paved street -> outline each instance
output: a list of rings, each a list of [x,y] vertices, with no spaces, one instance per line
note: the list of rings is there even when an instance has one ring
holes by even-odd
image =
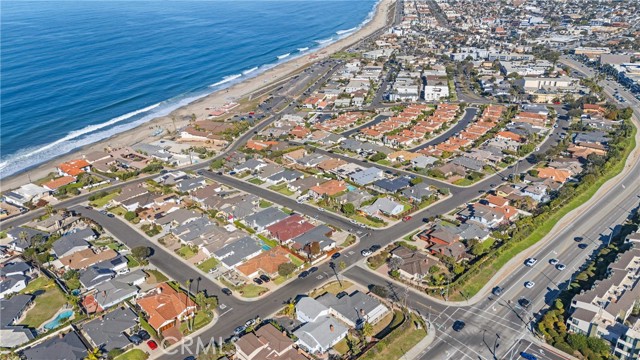
[[[434,145],[436,145],[444,141],[453,135],[460,132],[466,128],[476,116],[478,113],[478,108],[474,107],[467,107],[464,111],[464,113],[460,120],[453,126],[435,138],[428,141],[410,150],[417,151],[428,147]]]

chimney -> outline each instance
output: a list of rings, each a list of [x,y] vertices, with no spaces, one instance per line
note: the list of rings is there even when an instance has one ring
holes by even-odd
[[[59,339],[63,339],[64,338],[64,334],[65,333],[62,332],[58,333],[58,337]]]
[[[282,333],[283,337],[287,337],[287,334],[285,330],[283,330]]]
[[[364,309],[361,308],[359,311],[360,311],[360,315],[364,317],[365,316],[365,312]]]
[[[330,332],[333,332],[334,331],[334,327],[333,324],[330,324],[329,329],[330,327]]]

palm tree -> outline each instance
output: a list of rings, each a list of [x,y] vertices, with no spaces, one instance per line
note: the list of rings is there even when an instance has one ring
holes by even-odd
[[[373,326],[367,321],[365,321],[360,331],[366,342],[369,342],[371,337],[373,334]]]
[[[87,353],[86,360],[98,360],[100,359],[102,355],[102,352],[98,347],[94,348],[89,352]]]

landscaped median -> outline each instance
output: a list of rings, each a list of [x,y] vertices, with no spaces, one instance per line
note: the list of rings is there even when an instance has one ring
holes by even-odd
[[[635,138],[637,130],[630,121],[625,120],[626,130],[621,129],[625,136],[617,143],[612,143],[607,162],[603,165],[599,175],[589,174],[585,175],[579,185],[571,189],[562,191],[567,187],[562,188],[558,197],[551,201],[542,212],[533,217],[527,217],[516,223],[515,229],[510,233],[510,240],[503,245],[493,250],[454,281],[449,288],[451,295],[449,300],[460,301],[470,298],[479,292],[504,265],[518,254],[532,246],[545,237],[558,222],[566,215],[586,202],[609,180],[621,173],[624,168],[626,159],[636,146]],[[439,294],[440,289],[431,289],[430,293],[434,295]]]

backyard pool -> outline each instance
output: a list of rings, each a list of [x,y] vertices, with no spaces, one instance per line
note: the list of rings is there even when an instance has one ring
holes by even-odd
[[[271,249],[272,248],[263,241],[261,241],[261,244],[263,251],[267,251]]]
[[[67,310],[60,313],[56,316],[54,320],[51,321],[44,325],[45,330],[51,330],[56,328],[69,319],[74,314],[73,310]]]
[[[354,186],[349,184],[348,186],[347,184],[347,190],[350,192],[357,190],[357,187]]]

